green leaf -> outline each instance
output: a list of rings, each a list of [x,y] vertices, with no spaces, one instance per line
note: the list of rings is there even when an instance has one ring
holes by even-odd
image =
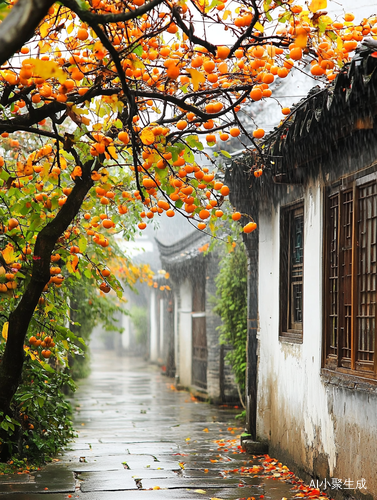
[[[22,402],[23,402],[33,398],[33,394],[28,393],[26,394],[25,394],[18,399]]]
[[[326,34],[327,34],[327,35],[332,41],[336,41],[337,40],[337,36],[333,31],[329,30],[328,30]]]
[[[35,215],[37,216],[32,216],[31,221],[31,223],[29,227],[29,232],[30,232],[34,233],[37,228],[43,224],[43,220],[41,219],[39,215]]]
[[[280,23],[284,23],[290,19],[292,15],[290,11],[286,12],[281,16],[278,19],[278,20]]]
[[[2,170],[0,173],[0,179],[5,180],[3,181],[7,181],[10,176],[5,170]]]
[[[55,370],[47,363],[43,361],[40,362],[42,366],[47,372],[51,373],[55,373]]]
[[[213,0],[209,6],[205,8],[205,13],[207,13],[215,7],[223,3],[218,0]]]
[[[10,10],[7,3],[3,3],[3,1],[0,6],[0,20],[3,21],[8,14],[9,14]]]
[[[80,8],[80,9],[85,11],[89,10],[89,7],[86,1],[84,0],[76,0],[76,2]]]
[[[203,144],[200,141],[197,135],[192,135],[185,138],[185,139],[187,143],[190,147],[194,149],[203,150],[204,148]]]
[[[137,56],[141,57],[143,52],[143,49],[141,45],[137,45],[133,50],[132,52],[136,54]]]
[[[195,159],[194,156],[193,152],[188,148],[185,148],[185,152],[183,156],[187,163],[193,163]]]
[[[175,203],[175,207],[179,209],[182,208],[183,204],[183,201],[181,200],[177,200]]]
[[[228,152],[224,150],[221,150],[220,152],[223,156],[227,158],[231,158],[231,154]]]
[[[89,269],[85,269],[84,273],[83,273],[86,278],[90,279],[92,278],[92,274],[90,270]]]
[[[78,245],[81,253],[85,253],[85,252],[87,245],[87,241],[85,237],[83,236],[81,236],[78,242]]]

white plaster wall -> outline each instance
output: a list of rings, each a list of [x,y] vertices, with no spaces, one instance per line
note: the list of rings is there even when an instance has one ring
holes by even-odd
[[[162,297],[160,300],[160,314],[159,323],[160,323],[159,328],[160,334],[159,345],[159,349],[160,359],[163,355],[164,351],[165,335],[166,333],[164,327],[164,300]]]
[[[157,312],[156,295],[156,291],[153,289],[150,296],[150,360],[153,362],[157,362],[159,353],[158,325]]]
[[[258,436],[269,440],[272,448],[283,451],[297,464],[303,466],[306,471],[312,471],[319,456],[325,457],[328,464],[330,477],[352,478],[356,481],[363,477],[367,480],[368,490],[377,494],[377,481],[375,472],[377,468],[377,456],[376,440],[372,437],[377,435],[377,398],[361,392],[325,384],[320,375],[321,362],[323,309],[322,288],[322,266],[323,230],[322,193],[319,184],[306,187],[304,199],[304,259],[303,282],[303,344],[298,344],[279,341],[279,210],[269,206],[260,210],[259,225],[259,348],[258,385]]]
[[[180,350],[179,341],[179,328],[178,330],[179,322],[179,303],[180,305],[179,289],[177,294],[176,290],[174,293],[174,363],[176,371],[175,374],[176,382],[179,382],[179,374],[180,370],[179,363],[179,354]]]
[[[306,189],[304,205],[304,253],[303,330],[303,344],[296,344],[279,341],[279,231],[280,211],[272,209],[272,213],[262,212],[259,223],[260,238],[259,261],[260,286],[259,291],[260,331],[259,386],[259,430],[261,434],[274,440],[279,447],[288,448],[295,460],[306,462],[305,446],[298,446],[300,439],[309,446],[314,442],[329,456],[331,467],[335,466],[336,456],[333,423],[329,414],[325,389],[320,379],[322,322],[322,241],[321,190],[318,185]],[[275,425],[279,419],[278,431]]]
[[[121,325],[123,329],[123,331],[121,335],[121,344],[123,349],[127,350],[130,346],[130,318],[127,314],[122,314],[121,321]]]
[[[191,386],[192,376],[192,295],[192,288],[191,284],[187,279],[184,282],[180,284],[180,307],[178,311],[179,316],[178,327],[179,351],[179,381],[182,386],[187,387]]]

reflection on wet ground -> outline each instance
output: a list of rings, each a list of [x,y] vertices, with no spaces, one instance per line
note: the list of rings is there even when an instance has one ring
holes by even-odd
[[[158,369],[139,358],[117,356],[111,352],[94,352],[92,358],[92,372],[89,378],[81,382],[73,401],[75,425],[79,436],[58,460],[32,475],[4,476],[0,479],[0,496],[12,494],[11,500],[58,500],[73,498],[92,500],[175,499],[213,499],[277,500],[308,497],[321,498],[319,492],[306,490],[282,464],[266,456],[254,457],[242,452],[239,442],[239,434],[243,431],[235,417],[240,410],[224,407],[217,407],[198,401],[187,392],[176,391],[171,380],[159,373]]]

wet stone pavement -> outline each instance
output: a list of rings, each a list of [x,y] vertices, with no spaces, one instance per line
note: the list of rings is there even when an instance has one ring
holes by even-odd
[[[156,367],[147,364],[139,358],[118,357],[113,353],[94,352],[92,358],[92,373],[89,378],[81,382],[73,401],[75,426],[79,436],[61,456],[41,470],[28,474],[0,476],[0,497],[7,496],[11,500],[64,500],[69,498],[87,500],[150,500],[213,499],[277,500],[304,497],[323,498],[305,489],[283,465],[267,456],[254,457],[243,452],[239,445],[239,435],[243,430],[235,417],[240,410],[223,407],[219,408],[196,400],[189,393],[175,390],[171,380],[161,375]]]

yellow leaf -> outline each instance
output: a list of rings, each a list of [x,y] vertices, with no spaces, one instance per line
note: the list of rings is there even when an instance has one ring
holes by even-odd
[[[74,25],[72,22],[67,28],[67,33],[69,34],[73,31]]]
[[[24,349],[25,353],[29,355],[32,360],[35,360],[36,358],[36,357],[27,345],[26,347],[25,345]]]
[[[48,61],[31,58],[25,62],[34,66],[34,72],[35,76],[38,76],[44,79],[55,78],[61,83],[64,83],[68,77],[66,75],[56,62],[52,61]]]
[[[109,154],[113,159],[117,159],[118,157],[116,149],[114,146],[109,146],[107,149]]]
[[[312,1],[309,5],[309,10],[314,13],[320,10],[328,8],[327,7],[327,0],[312,0]]]
[[[224,22],[229,16],[230,14],[231,16],[231,11],[229,10],[225,10],[225,11],[223,15],[223,18],[222,18]]]
[[[62,344],[66,350],[69,350],[69,345],[67,341],[68,340],[62,340]]]
[[[77,255],[72,255],[68,257],[66,264],[67,269],[71,274],[76,273],[79,260],[79,259]]]
[[[5,322],[3,326],[2,332],[2,336],[6,341],[8,337],[8,334],[9,322]]]
[[[295,45],[299,46],[301,48],[305,48],[307,45],[307,35],[305,34],[299,34],[295,39]]]
[[[256,22],[255,26],[254,26],[256,30],[257,30],[263,33],[264,29],[263,25],[260,24],[262,23]]]
[[[206,494],[206,491],[201,489],[196,489],[198,490],[194,490],[194,492],[204,494]]]
[[[326,15],[322,15],[320,18],[321,22],[327,26],[330,24],[332,24],[333,21],[331,17]]]
[[[49,31],[49,24],[44,22],[40,26],[40,33],[42,38],[45,38],[47,35]]]
[[[205,78],[203,74],[199,71],[195,69],[189,68],[188,71],[189,72],[191,76],[191,80],[193,87],[194,91],[197,91],[199,87],[200,83],[205,83]]]
[[[146,128],[144,129],[143,129],[140,135],[140,138],[143,144],[148,145],[150,145],[154,143],[155,139],[155,137],[153,133],[150,129]]]
[[[71,109],[77,114],[80,115],[88,115],[89,113],[90,112],[86,109],[83,109],[78,107],[74,105],[73,105]]]
[[[209,500],[222,500],[222,499],[215,497],[213,497]]]
[[[3,251],[2,252],[3,257],[6,263],[6,264],[10,264],[14,262],[15,260],[15,255],[13,247],[11,245],[7,245]]]
[[[46,42],[46,43],[39,42],[40,49],[40,53],[46,53],[51,51],[51,46],[50,44]]]

